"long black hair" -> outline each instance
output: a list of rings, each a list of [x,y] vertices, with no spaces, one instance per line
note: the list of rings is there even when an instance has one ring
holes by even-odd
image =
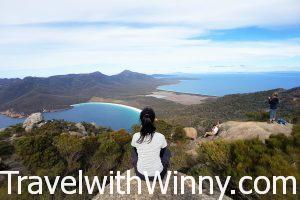
[[[148,141],[149,143],[152,141],[153,135],[155,132],[156,128],[154,124],[155,118],[155,113],[153,109],[149,107],[147,107],[143,109],[140,114],[141,127],[140,132],[140,137],[137,141],[137,143],[143,143],[146,136],[150,135],[150,137]]]

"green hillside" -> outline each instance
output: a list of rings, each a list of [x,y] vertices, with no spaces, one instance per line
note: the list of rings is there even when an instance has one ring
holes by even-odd
[[[87,101],[93,97],[112,98],[117,99],[140,95],[155,90],[160,85],[166,84],[171,82],[170,80],[156,79],[150,76],[126,70],[119,74],[110,76],[97,72],[86,74],[74,74],[54,76],[45,78],[35,77],[27,77],[23,79],[0,79],[0,111],[10,110],[17,113],[28,114],[35,112],[39,112],[43,110],[52,110],[68,108],[73,104]]]
[[[254,118],[264,118],[264,113],[268,112],[269,105],[268,104],[268,96],[271,96],[274,91],[277,91],[279,93],[280,103],[278,107],[278,117],[282,117],[290,121],[296,120],[299,115],[300,109],[300,88],[299,87],[288,90],[280,89],[244,94],[237,94],[229,95],[205,102],[206,103],[194,105],[181,107],[181,108],[172,110],[168,115],[164,116],[167,121],[177,124],[180,124],[186,126],[203,127],[205,128],[210,127],[213,122],[221,121],[220,122],[231,120],[243,121],[246,120],[251,120]]]

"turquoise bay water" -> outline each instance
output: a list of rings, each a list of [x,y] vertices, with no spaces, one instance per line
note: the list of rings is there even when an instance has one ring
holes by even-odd
[[[161,86],[157,89],[171,91],[189,93],[216,96],[223,96],[228,94],[245,93],[267,90],[278,88],[290,89],[291,88],[300,86],[300,72],[290,72],[286,73],[256,73],[242,74],[244,73],[236,74],[204,74],[182,75],[178,75],[177,77],[181,77],[192,78],[196,80],[181,80],[179,84]]]
[[[48,113],[44,113],[45,120],[56,119],[63,119],[67,121],[78,122],[83,122],[81,121],[89,122],[93,122],[101,126],[110,127],[116,130],[123,128],[129,131],[132,125],[139,123],[139,110],[134,108],[121,105],[117,104],[90,102],[92,103],[87,103],[77,104],[73,106],[73,108],[67,110],[56,112]],[[0,129],[14,124],[23,122],[24,119],[15,119],[0,115]]]
[[[19,119],[7,117],[8,116],[2,115],[0,113],[0,128],[5,128],[9,126],[14,124],[21,123],[25,120],[23,119]]]

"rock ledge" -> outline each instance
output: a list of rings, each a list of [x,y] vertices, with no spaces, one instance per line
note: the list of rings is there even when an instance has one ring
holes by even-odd
[[[171,200],[194,199],[211,200],[219,198],[219,193],[215,192],[211,196],[204,188],[203,194],[199,194],[198,189],[199,187],[196,183],[196,194],[192,194],[192,184],[190,180],[185,181],[184,188],[185,191],[184,194],[180,194],[180,185],[182,177],[184,177],[188,175],[186,175],[178,172],[177,176],[172,173],[170,177],[168,188],[166,194],[162,194],[159,185],[158,181],[156,182],[156,186],[153,194],[149,194],[148,188],[146,182],[144,181],[141,182],[141,194],[138,194],[138,182],[135,180],[131,182],[131,193],[122,195],[116,192],[117,190],[117,185],[115,180],[113,186],[114,190],[114,194],[109,194],[110,185],[105,186],[104,194],[99,194],[92,199],[95,200],[102,200],[121,199],[125,200],[129,199],[154,200],[158,199]],[[127,191],[126,180],[122,180],[120,186],[121,184],[121,191]],[[177,178],[177,184],[178,182],[177,190],[177,194],[174,194],[174,179],[175,175]],[[135,172],[132,168],[130,171],[130,177],[135,176]],[[223,199],[231,199],[230,197],[224,196]],[[165,183],[166,180],[166,176],[162,182]],[[121,175],[126,176],[126,172]]]

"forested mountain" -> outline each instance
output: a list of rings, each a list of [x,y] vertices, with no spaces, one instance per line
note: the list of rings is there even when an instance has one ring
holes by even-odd
[[[52,110],[66,108],[73,104],[88,101],[91,97],[95,96],[107,98],[120,98],[135,95],[144,94],[155,89],[158,85],[166,84],[167,80],[157,79],[150,76],[126,70],[119,74],[110,76],[97,72],[86,74],[75,74],[52,76],[47,78],[35,77],[27,77],[23,79],[0,79],[0,111],[10,110],[14,112],[27,114],[45,109],[46,110]]]
[[[263,117],[268,117],[268,114],[267,114],[269,106],[268,101],[268,97],[272,95],[273,92],[278,92],[280,101],[278,108],[278,117],[282,117],[288,120],[292,120],[298,118],[300,114],[300,87],[296,87],[288,90],[282,89],[277,89],[265,91],[261,91],[253,93],[239,94],[228,95],[212,100],[206,102],[202,104],[198,104],[184,107],[178,109],[172,113],[167,118],[169,122],[180,124],[187,126],[198,126],[211,127],[211,123],[215,123],[218,121],[223,122],[221,121],[235,120],[240,121],[249,120],[249,118],[257,118],[254,120],[260,120],[260,118],[264,121]]]

